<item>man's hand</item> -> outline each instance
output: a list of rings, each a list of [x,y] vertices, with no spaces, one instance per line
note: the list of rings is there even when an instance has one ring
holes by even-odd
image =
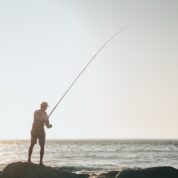
[[[48,124],[50,125],[47,125],[47,128],[52,128],[52,124]]]

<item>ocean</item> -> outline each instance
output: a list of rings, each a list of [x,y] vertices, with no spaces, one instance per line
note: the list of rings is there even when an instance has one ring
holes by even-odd
[[[178,140],[48,140],[45,147],[44,164],[48,166],[57,167],[63,167],[64,169],[78,173],[99,173],[111,171],[116,170],[118,171],[129,168],[142,168],[158,166],[172,166],[178,168]],[[30,142],[29,140],[24,140],[22,141],[18,140],[16,141],[0,141],[0,170],[2,171],[4,167],[8,164],[12,162],[27,161],[28,149]],[[37,163],[39,162],[39,152],[40,148],[39,145],[36,145],[32,157],[32,162]]]

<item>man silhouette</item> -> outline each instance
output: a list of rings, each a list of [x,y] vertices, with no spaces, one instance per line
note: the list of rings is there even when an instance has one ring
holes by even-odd
[[[31,143],[29,148],[28,157],[28,164],[32,163],[31,162],[31,157],[33,150],[34,145],[37,143],[37,139],[38,139],[40,147],[40,160],[39,165],[43,165],[44,146],[45,144],[45,131],[44,126],[45,124],[47,128],[51,128],[52,126],[49,122],[48,116],[46,112],[46,111],[48,107],[48,103],[47,102],[43,102],[41,103],[41,107],[40,109],[35,111],[34,114],[34,119],[31,131]]]

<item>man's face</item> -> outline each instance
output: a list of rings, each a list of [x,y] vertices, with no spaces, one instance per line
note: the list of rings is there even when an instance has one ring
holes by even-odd
[[[40,108],[44,111],[46,111],[48,107],[49,106],[43,106]]]

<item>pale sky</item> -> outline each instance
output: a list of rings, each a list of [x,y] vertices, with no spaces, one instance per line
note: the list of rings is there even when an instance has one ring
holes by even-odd
[[[159,138],[178,139],[178,23],[178,0],[172,0],[58,0],[8,0],[0,2],[0,87],[0,113],[1,117],[0,132],[0,139],[29,139],[31,127],[33,120],[33,113],[39,106],[42,101],[47,101],[49,105],[48,114],[74,79],[95,53],[110,36],[118,30],[124,27],[129,27],[117,36],[109,45],[105,47],[70,91],[50,118],[53,125],[52,129],[46,131],[48,139],[86,139],[111,138],[115,139],[132,138]]]

